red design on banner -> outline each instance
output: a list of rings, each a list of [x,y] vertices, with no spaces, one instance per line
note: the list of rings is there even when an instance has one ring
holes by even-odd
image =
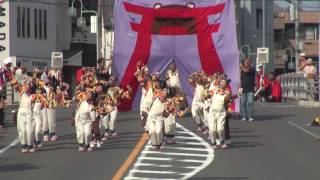
[[[196,8],[190,8],[186,6],[173,5],[165,6],[158,8],[148,8],[124,2],[125,10],[129,13],[133,13],[141,15],[142,19],[140,24],[130,22],[132,30],[138,33],[135,48],[122,80],[121,80],[120,85],[123,89],[128,85],[132,86],[133,94],[136,94],[139,85],[134,75],[137,64],[140,60],[143,64],[147,64],[150,55],[151,47],[151,38],[152,34],[167,35],[181,35],[196,34],[198,41],[198,47],[202,68],[206,73],[211,74],[214,72],[224,72],[223,68],[218,55],[211,34],[219,31],[220,24],[208,24],[208,16],[222,13],[224,9],[225,5],[221,4],[215,6]],[[120,111],[131,110],[133,99],[130,100],[123,100],[119,108]]]

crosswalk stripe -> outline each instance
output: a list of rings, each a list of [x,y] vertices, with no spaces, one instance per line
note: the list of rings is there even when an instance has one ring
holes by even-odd
[[[183,159],[181,160],[177,160],[175,161],[184,162],[197,163],[203,163],[203,161],[201,160],[197,160],[187,159]]]
[[[209,155],[205,154],[200,154],[184,153],[177,153],[167,152],[151,151],[144,151],[141,153],[146,154],[159,154],[164,155],[179,156],[184,156],[188,157],[189,156],[202,157],[206,157]]]
[[[137,159],[144,160],[149,160],[164,161],[168,161],[172,160],[172,158],[168,158],[156,157],[140,157]]]
[[[200,151],[207,152],[207,149],[202,148],[198,148],[182,147],[176,146],[172,145],[174,146],[165,146],[165,149],[174,150],[179,150],[194,151]],[[147,148],[144,150],[151,150],[149,149],[153,146],[149,145],[146,145]]]
[[[163,178],[149,178],[141,177],[133,176],[129,176],[123,179],[128,180],[163,180]],[[165,180],[178,180],[176,179],[171,179],[173,178],[168,179],[170,178],[165,178]]]
[[[199,140],[199,138],[195,137],[190,137],[180,136],[176,136],[175,139],[182,139],[195,140]]]
[[[155,180],[166,179],[170,180],[170,178],[179,179],[185,180],[190,178],[201,171],[206,167],[213,161],[214,157],[214,152],[210,145],[204,140],[196,134],[190,131],[177,123],[177,137],[176,135],[177,142],[176,144],[170,145],[165,146],[163,150],[153,150],[150,139],[141,152],[139,157],[125,178],[127,180],[148,180],[146,179]]]
[[[178,142],[175,144],[179,144],[190,145],[204,145],[202,143],[198,142]]]
[[[169,167],[168,168],[173,166],[171,165],[163,165],[148,163],[137,163],[133,166],[149,166],[149,167],[153,166],[158,167],[165,168]]]
[[[154,174],[178,174],[176,172],[172,171],[160,171],[146,170],[131,170],[131,172],[138,173]]]
[[[168,149],[179,150],[194,151],[200,151],[207,152],[207,150],[206,149],[198,148],[193,148],[181,147],[171,146],[173,147],[169,146],[164,148]]]

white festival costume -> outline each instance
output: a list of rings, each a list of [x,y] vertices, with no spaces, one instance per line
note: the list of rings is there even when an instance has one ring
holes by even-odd
[[[32,117],[32,96],[25,93],[23,93],[20,98],[20,102],[18,111],[17,120],[17,126],[19,137],[19,138],[21,145],[31,147],[33,146],[33,139],[34,125]]]
[[[77,138],[79,144],[83,144],[84,145],[89,146],[90,142],[91,142],[91,138],[92,122],[95,121],[96,117],[96,114],[94,110],[93,112],[93,105],[90,104],[85,100],[81,102],[76,112],[75,118],[75,122]]]
[[[217,134],[219,136],[220,140],[220,142],[223,142],[225,139],[225,134],[224,130],[226,118],[227,110],[226,112],[225,99],[227,95],[228,94],[220,94],[216,92],[215,92],[212,98],[212,101],[211,106],[209,111],[210,115],[208,116],[210,117],[208,122],[209,126],[209,137],[210,137],[213,144],[214,144],[217,138]]]
[[[192,110],[192,116],[193,118],[196,122],[199,127],[203,125],[203,106],[204,98],[203,96],[205,92],[205,88],[201,85],[197,84],[195,89],[194,98],[193,98],[191,110]]]
[[[151,137],[152,145],[160,145],[163,141],[162,130],[164,118],[163,115],[164,108],[164,104],[160,101],[159,97],[156,97],[156,98],[153,102],[150,110],[148,116],[148,121],[147,119],[149,134]]]
[[[181,88],[180,80],[179,78],[179,74],[177,70],[174,72],[173,72],[170,70],[168,70],[167,74],[169,79],[168,80],[167,82],[169,86],[180,88]]]

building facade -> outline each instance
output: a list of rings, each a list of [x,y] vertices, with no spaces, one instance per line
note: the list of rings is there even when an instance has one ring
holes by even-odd
[[[263,47],[263,13],[265,13],[265,47],[269,48],[269,62],[267,65],[267,71],[273,71],[273,63],[272,56],[274,47],[273,36],[274,38],[273,27],[273,0],[265,0],[265,12],[263,12],[263,7],[262,0],[257,1],[255,0],[235,0],[237,23],[238,31],[238,40],[239,44],[240,52],[242,52],[242,58],[249,57],[255,62],[257,56],[256,52],[258,47]]]
[[[293,72],[295,71],[295,52],[297,51],[300,53],[304,52],[307,58],[312,58],[315,65],[317,65],[319,60],[319,27],[320,19],[319,12],[311,11],[299,11],[299,39],[300,49],[297,50],[295,45],[296,41],[295,36],[295,26],[294,21],[290,21],[289,12],[286,10],[282,10],[277,13],[274,18],[274,30],[275,38],[274,36],[275,45],[274,62],[276,70],[280,73]]]
[[[2,6],[2,11],[5,16],[1,16],[1,21],[3,21],[5,25],[1,30],[6,33],[4,41],[0,44],[6,48],[0,52],[0,60],[2,61],[8,57],[12,58],[14,62],[20,62],[30,71],[36,67],[42,68],[51,66],[51,53],[54,51],[70,50],[71,32],[70,18],[64,18],[67,17],[68,4],[63,0],[44,0],[40,1],[34,0],[25,1],[15,0],[5,0]]]

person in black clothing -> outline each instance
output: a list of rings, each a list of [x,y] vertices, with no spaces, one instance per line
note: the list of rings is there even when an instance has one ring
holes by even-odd
[[[111,60],[111,63],[110,63],[106,66],[105,60],[106,59],[100,58],[98,60],[98,68],[96,70],[96,74],[97,80],[99,80],[108,81],[110,76],[109,69],[111,68],[112,62]]]
[[[254,120],[253,117],[253,105],[254,97],[255,77],[255,70],[256,69],[252,68],[252,62],[250,59],[246,59],[241,63],[240,67],[241,75],[241,86],[243,94],[241,97],[240,113],[242,118],[242,121],[246,121],[248,119],[250,122]]]

